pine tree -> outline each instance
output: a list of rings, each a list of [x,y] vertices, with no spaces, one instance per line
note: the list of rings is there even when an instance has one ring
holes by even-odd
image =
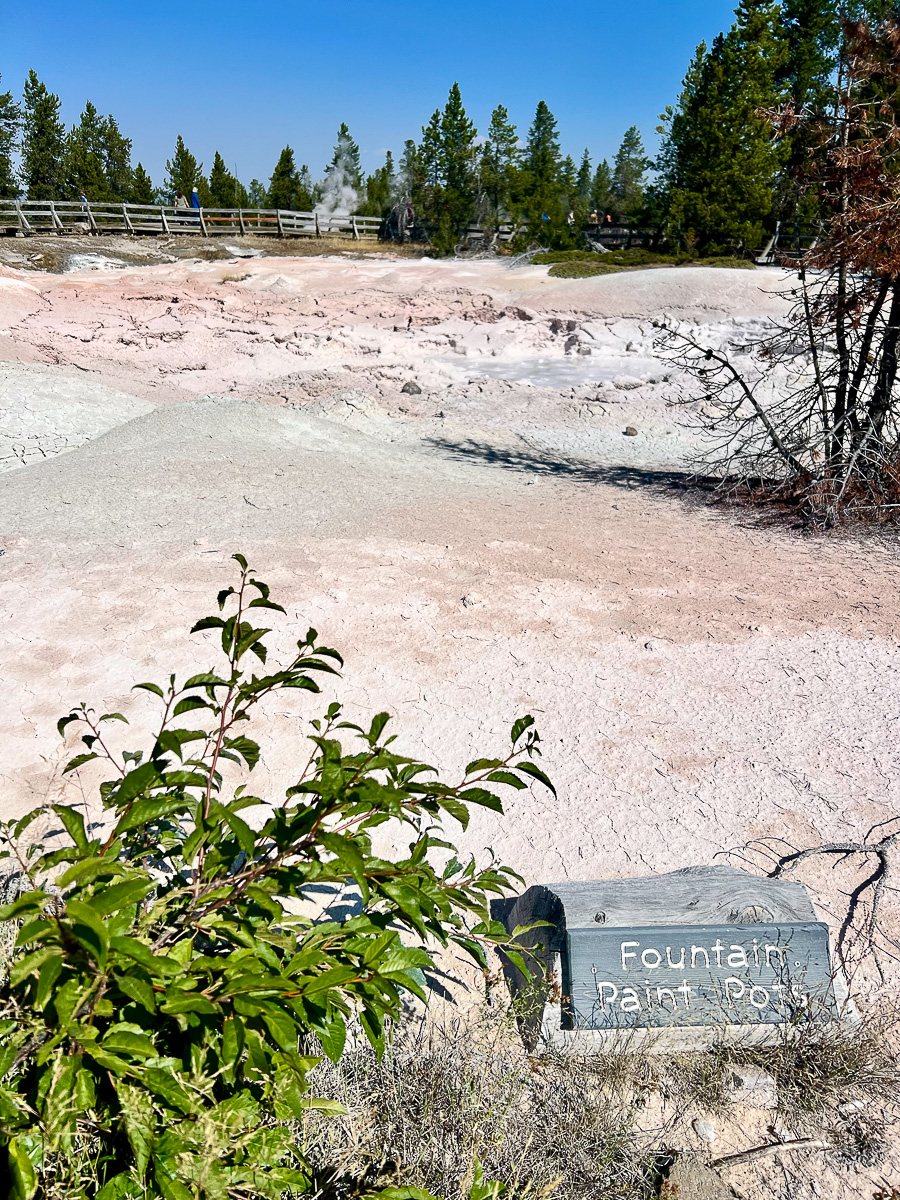
[[[809,116],[824,112],[834,98],[832,74],[837,58],[840,28],[837,0],[782,0],[780,18],[784,57],[783,64],[776,74],[776,83],[796,110]],[[808,118],[785,136],[787,151],[783,172],[776,188],[776,213],[783,223],[812,218],[817,215],[818,203],[817,188],[806,187],[814,156]]]
[[[28,198],[39,200],[63,199],[66,188],[66,131],[60,117],[60,102],[58,96],[50,92],[31,69],[26,80],[23,93],[23,125],[21,173]]]
[[[651,161],[646,157],[641,136],[636,126],[631,126],[626,132],[620,147],[615,157],[612,178],[612,190],[616,211],[616,219],[631,222],[639,216],[642,207],[646,173]]]
[[[109,115],[103,120],[101,133],[103,168],[108,196],[118,200],[127,200],[134,190],[134,173],[131,163],[132,141],[122,134],[114,117]]]
[[[612,182],[612,173],[608,161],[605,159],[598,163],[592,181],[589,201],[591,209],[596,211],[601,218],[610,210]]]
[[[578,197],[584,206],[588,206],[590,202],[593,178],[589,150],[585,148],[578,171],[576,182]]]
[[[425,182],[432,189],[439,187],[442,181],[441,172],[441,114],[440,109],[436,109],[433,113],[427,126],[422,127],[422,141],[418,151],[418,158]]]
[[[20,193],[13,165],[13,154],[15,150],[21,125],[22,114],[20,106],[14,102],[11,90],[0,94],[0,199],[10,199],[18,197]]]
[[[416,162],[423,173],[427,189],[422,192],[426,216],[437,226],[432,238],[433,245],[443,253],[451,253],[464,227],[472,218],[477,189],[475,137],[477,131],[465,112],[458,83],[453,83],[444,110],[435,110],[427,126],[422,129],[423,136]]]
[[[84,195],[91,201],[101,201],[109,199],[104,164],[103,120],[93,103],[87,101],[78,124],[72,127],[67,140],[67,162],[66,166],[67,184],[73,191]]]
[[[261,208],[265,206],[266,202],[266,190],[263,184],[258,179],[252,178],[248,188],[248,207],[255,208]]]
[[[556,120],[544,100],[538,103],[527,141],[520,181],[520,202],[531,236],[540,238],[543,244],[556,245],[568,235],[567,210],[560,178],[561,160]]]
[[[173,158],[166,162],[167,177],[165,187],[172,199],[178,190],[189,198],[193,188],[197,186],[199,194],[201,180],[205,184],[202,174],[202,165],[186,147],[182,135],[178,134]]]
[[[511,198],[515,185],[515,176],[521,156],[516,128],[509,120],[507,109],[499,104],[492,113],[479,164],[481,187],[487,198],[493,219],[498,221],[509,213]]]
[[[230,208],[239,208],[247,205],[247,192],[233,173],[229,172],[220,153],[215,151],[213,164],[209,176],[209,185],[210,203],[211,207]]]
[[[152,205],[156,203],[156,194],[150,177],[140,161],[133,172],[133,179],[131,192],[129,199],[132,203]]]
[[[271,177],[266,197],[266,205],[271,208],[307,212],[313,208],[313,199],[306,184],[304,173],[308,175],[308,169],[304,166],[298,174],[295,163],[294,152],[290,146],[286,146],[280,156]]]
[[[670,236],[705,253],[757,246],[765,238],[765,222],[773,212],[776,183],[788,149],[772,141],[770,127],[759,112],[776,106],[781,96],[776,74],[782,69],[785,55],[777,7],[768,0],[741,0],[736,12],[737,21],[727,35],[719,35],[708,50],[701,44],[689,69],[677,107],[663,113],[663,144],[656,164],[669,197]]]
[[[389,149],[386,153],[385,164],[367,177],[366,183],[366,200],[359,210],[360,214],[375,217],[384,217],[388,215],[391,207],[396,183],[394,163],[392,154]]]
[[[421,153],[414,140],[409,139],[404,142],[404,150],[398,166],[396,182],[397,199],[403,204],[411,204],[417,212],[421,209],[427,178]]]

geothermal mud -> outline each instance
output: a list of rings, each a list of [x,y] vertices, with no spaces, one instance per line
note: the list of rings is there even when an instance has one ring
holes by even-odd
[[[502,746],[515,716],[534,713],[557,798],[538,788],[509,796],[506,815],[479,813],[461,840],[466,851],[495,853],[532,881],[674,870],[769,836],[801,845],[857,837],[898,810],[896,581],[894,545],[807,538],[704,503],[684,482],[692,436],[667,405],[690,385],[654,356],[652,318],[669,313],[718,341],[761,326],[784,309],[779,273],[672,268],[579,281],[550,280],[542,267],[346,258],[209,261],[51,275],[7,268],[0,275],[0,607],[2,614],[2,815],[11,816],[63,791],[55,720],[81,699],[128,714],[137,745],[152,713],[129,685],[212,663],[214,643],[186,633],[233,576],[232,552],[243,551],[290,612],[274,637],[285,648],[311,624],[347,657],[339,692],[353,718],[391,710],[403,745],[453,773],[476,752]],[[266,712],[261,789],[290,783],[306,717],[323,707],[304,698]],[[825,911],[840,911],[842,882],[815,866],[805,873]]]

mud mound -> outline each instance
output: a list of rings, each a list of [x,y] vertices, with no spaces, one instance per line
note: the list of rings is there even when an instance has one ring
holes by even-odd
[[[151,411],[153,406],[145,400],[109,389],[96,381],[60,367],[0,363],[0,471],[9,470],[71,450],[119,425]]]

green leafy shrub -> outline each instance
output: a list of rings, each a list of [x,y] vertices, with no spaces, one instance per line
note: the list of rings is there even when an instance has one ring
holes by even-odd
[[[148,750],[113,752],[109,735],[125,717],[80,707],[59,722],[60,732],[79,730],[84,749],[67,764],[68,772],[100,759],[113,776],[99,788],[102,816],[93,823],[76,807],[53,806],[62,829],[28,843],[43,808],[4,828],[9,864],[20,870],[27,891],[0,911],[0,922],[22,922],[0,1005],[0,1140],[5,1148],[6,1194],[21,1200],[239,1200],[307,1191],[311,1181],[290,1125],[311,1109],[334,1111],[340,1106],[308,1094],[310,1034],[335,1061],[355,1021],[378,1054],[408,992],[424,1000],[433,947],[455,943],[487,969],[486,946],[506,940],[505,930],[489,919],[488,898],[512,886],[515,875],[500,865],[461,864],[439,831],[446,816],[465,827],[472,805],[503,811],[493,786],[551,785],[536,763],[539,739],[530,717],[515,722],[509,754],[470,763],[460,784],[444,783],[429,766],[396,753],[382,713],[365,729],[343,720],[337,703],[311,725],[311,752],[283,798],[263,800],[239,782],[260,758],[249,727],[259,702],[275,693],[318,692],[317,675],[336,672],[341,658],[309,631],[286,666],[267,666],[266,629],[252,623],[261,613],[284,612],[239,556],[240,582],[218,596],[219,614],[198,621],[193,631],[214,630],[221,639],[224,666],[166,686],[138,684],[162,706],[159,731]],[[373,854],[370,834],[389,820],[408,827],[409,854],[392,861]],[[300,904],[323,890],[339,895],[351,916],[299,916]],[[340,733],[353,737],[359,749],[345,751]]]

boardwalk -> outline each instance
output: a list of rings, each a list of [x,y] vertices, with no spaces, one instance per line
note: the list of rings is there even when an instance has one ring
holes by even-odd
[[[0,200],[0,234],[16,232],[26,235],[44,233],[69,234],[197,235],[202,237],[247,234],[280,237],[337,238],[357,241],[410,240],[397,232],[396,225],[377,217],[257,208],[227,208],[177,209],[172,205],[146,205],[116,202],[9,200]],[[591,240],[611,248],[646,244],[651,233],[625,226],[590,226],[586,232]],[[507,244],[523,231],[522,227],[503,225],[486,230],[477,225],[469,225],[461,237],[462,244],[486,241]],[[416,226],[418,236],[412,240],[428,242],[430,226]]]
[[[0,231],[16,230],[24,234],[40,233],[193,234],[206,237],[217,234],[258,234],[282,237],[338,237],[356,240],[377,240],[382,224],[381,218],[281,210],[206,208],[195,210],[178,209],[170,205],[144,205],[125,203],[72,202],[66,201],[0,200]]]

